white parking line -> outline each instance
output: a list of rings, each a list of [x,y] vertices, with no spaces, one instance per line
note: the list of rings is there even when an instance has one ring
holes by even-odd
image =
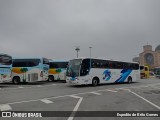
[[[9,106],[11,105],[5,104],[0,104],[0,111],[6,111],[11,110],[13,109]]]
[[[52,84],[50,85],[57,86],[57,84],[56,84]]]
[[[114,90],[109,90],[108,89],[105,91],[115,92],[119,92]]]
[[[115,91],[116,92],[115,90],[117,90],[117,91],[120,90],[128,89],[133,88],[137,88],[138,86],[134,87],[135,86],[131,86],[129,87],[125,87],[117,88],[113,88],[116,89],[114,90],[106,89],[105,89],[94,91],[85,92],[72,94],[67,95],[57,96],[45,98],[43,99],[53,99],[67,97],[75,96],[79,95],[90,94],[91,92],[95,92],[108,91],[113,91],[111,92]],[[16,104],[29,102],[33,102],[41,100],[42,99],[30,99],[32,100],[20,101],[17,102],[5,103],[11,105],[12,104]],[[156,84],[149,84],[152,85],[158,85]],[[139,87],[144,87],[144,84],[143,86],[139,86]]]
[[[160,88],[154,85],[150,87],[153,87],[155,89],[160,89]]]
[[[128,89],[124,89],[127,90],[131,93],[142,99],[150,104],[160,110],[160,107],[157,105],[151,102],[143,97],[132,91]]]
[[[73,95],[69,95],[69,96],[77,99],[81,98],[81,97]]]
[[[54,102],[47,99],[43,99],[39,100],[47,104],[54,103]]]
[[[57,86],[57,84],[51,84],[47,85],[35,85],[30,87],[26,86],[27,87],[20,86],[13,88],[3,88],[9,90],[14,90],[24,88],[28,88],[26,89],[30,88],[34,88],[38,87],[36,88],[40,87],[44,87],[53,86]]]
[[[136,88],[137,89],[145,87],[150,87],[145,85],[141,85],[139,86],[133,86],[127,87],[115,88],[117,90],[121,89],[125,89]]]
[[[83,97],[81,97],[72,95],[69,97],[77,98],[75,99],[79,98],[79,100],[75,107],[74,108],[72,113],[68,119],[66,120],[73,120],[75,115],[75,111],[77,111],[83,99]]]
[[[94,92],[90,92],[91,94],[100,95],[102,94],[100,93]]]
[[[20,86],[17,88],[23,88],[25,87]]]

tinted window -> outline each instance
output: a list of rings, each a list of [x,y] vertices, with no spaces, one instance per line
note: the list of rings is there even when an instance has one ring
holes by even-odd
[[[14,59],[13,62],[13,67],[29,67],[38,66],[40,62],[40,59]]]
[[[49,60],[45,58],[43,58],[43,64],[49,64]]]
[[[95,59],[91,59],[92,67],[93,68],[102,68],[117,69],[129,69],[138,70],[139,68],[139,64],[135,63],[122,62],[118,61],[103,60]]]
[[[50,68],[67,68],[68,62],[50,62],[49,65],[50,63]]]
[[[124,65],[124,63],[120,62],[115,62],[116,66],[115,65],[116,69],[123,69]]]
[[[108,68],[109,66],[109,62],[105,60],[101,60],[100,63],[100,67],[103,68]]]
[[[128,69],[138,70],[139,68],[139,64],[133,63],[128,63]]]
[[[4,54],[5,55],[1,55],[0,53],[0,64],[5,65],[11,65],[12,63],[12,57]]]
[[[139,64],[134,64],[134,69],[137,70],[139,69]]]
[[[109,61],[109,68],[111,69],[115,69],[116,67],[116,62],[112,61]]]
[[[74,76],[79,76],[79,73],[82,60],[80,59],[73,59],[75,60],[70,60],[68,64],[66,75],[69,76],[76,77]]]
[[[80,75],[81,76],[87,75],[89,71],[90,67],[90,59],[84,59],[82,62],[81,66]]]
[[[108,68],[109,66],[109,64],[107,60],[101,60],[95,59],[91,59],[92,67],[93,68]]]

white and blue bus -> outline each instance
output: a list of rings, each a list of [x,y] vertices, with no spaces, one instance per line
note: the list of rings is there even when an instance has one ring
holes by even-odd
[[[20,83],[21,82],[30,82],[43,81],[47,81],[48,79],[49,62],[49,60],[45,58],[15,58],[17,59],[13,59],[12,77],[12,82],[16,84]]]
[[[10,82],[11,80],[11,75],[12,61],[12,57],[10,55],[4,54],[0,54],[0,83],[6,82]]]
[[[138,79],[140,79],[140,75],[139,64],[137,63],[127,62],[108,60],[100,59],[82,58],[76,58],[78,59],[73,59],[69,61],[66,74],[67,77],[66,80],[69,84],[81,85],[86,84],[92,84],[93,86],[97,86],[98,84],[107,83],[119,83],[126,82],[130,83],[135,81]]]
[[[66,80],[66,70],[68,63],[68,61],[61,61],[53,60],[49,60],[49,66],[50,64],[49,71],[49,76],[48,81],[62,80]]]

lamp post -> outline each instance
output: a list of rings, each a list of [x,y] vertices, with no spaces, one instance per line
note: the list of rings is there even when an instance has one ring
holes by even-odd
[[[75,49],[77,52],[77,59],[78,57],[78,53],[80,49],[79,47],[75,47],[77,48]]]
[[[91,51],[92,47],[88,47],[90,48],[90,59],[91,57]]]
[[[91,46],[89,47],[90,51],[90,70],[91,68],[91,51],[92,47]]]

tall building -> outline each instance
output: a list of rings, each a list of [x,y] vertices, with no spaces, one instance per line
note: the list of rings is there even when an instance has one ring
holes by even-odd
[[[152,47],[151,45],[146,45],[144,46],[143,47],[143,52],[139,54],[139,61],[140,65],[147,65],[151,68],[157,67],[160,66],[160,45],[157,46],[153,52]]]

